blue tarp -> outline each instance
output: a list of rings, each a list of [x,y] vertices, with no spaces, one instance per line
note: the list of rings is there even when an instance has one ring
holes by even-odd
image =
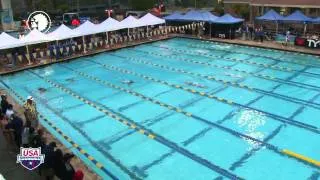
[[[239,23],[244,21],[244,19],[238,18],[236,18],[230,15],[230,14],[226,14],[222,16],[210,22],[213,22],[211,23],[222,24],[232,24]]]
[[[164,17],[165,20],[171,21],[175,21],[180,20],[183,15],[182,14],[178,12],[175,12],[172,14]]]
[[[292,14],[285,17],[283,19],[284,22],[288,21],[290,22],[294,21],[295,22],[306,23],[311,22],[312,19],[304,15],[300,10],[296,10],[296,11],[292,13]]]
[[[270,10],[262,16],[258,17],[256,17],[257,20],[270,21],[279,21],[283,19],[284,17],[280,15],[275,11],[272,9]]]

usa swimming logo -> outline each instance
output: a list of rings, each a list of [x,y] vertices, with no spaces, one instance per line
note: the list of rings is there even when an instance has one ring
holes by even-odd
[[[40,166],[43,162],[44,164],[45,155],[43,154],[41,154],[41,148],[20,148],[20,154],[17,155],[17,163],[19,163],[24,167],[29,170],[33,170]]]

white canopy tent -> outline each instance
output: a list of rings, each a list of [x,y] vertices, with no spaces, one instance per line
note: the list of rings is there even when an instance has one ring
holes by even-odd
[[[128,28],[128,36],[129,34],[129,29],[131,28],[135,28],[144,26],[146,25],[134,17],[130,15],[131,16],[129,16],[120,22],[121,24],[124,28]]]
[[[85,22],[78,27],[74,29],[73,28],[74,33],[78,34],[78,36],[83,36],[90,35],[98,33],[97,28],[98,25],[96,25],[89,21],[87,21]]]
[[[134,17],[130,15],[131,16],[129,16],[120,22],[124,29],[125,28],[135,28],[144,26],[146,25]]]
[[[78,33],[69,28],[63,24],[59,26],[56,30],[52,32],[47,34],[49,38],[57,41],[60,40],[69,39],[71,38],[81,36]]]
[[[153,15],[150,13],[149,13],[145,15],[138,20],[145,25],[146,27],[147,25],[147,35],[149,31],[148,26],[151,26],[160,24],[164,24],[165,22],[165,20],[157,17]]]
[[[50,38],[45,34],[35,29],[33,30],[23,38],[21,39],[24,43],[24,45],[29,45],[41,43],[46,42],[54,40]]]
[[[50,38],[45,34],[35,29],[33,30],[23,38],[21,39],[24,44],[25,46],[26,44],[27,58],[29,62],[29,64],[31,64],[29,50],[28,45],[36,44],[40,43],[49,42],[47,41],[52,41],[52,39]]]
[[[82,36],[83,44],[84,48],[83,49],[85,54],[86,52],[85,40],[84,36],[90,35],[94,34],[99,33],[97,30],[98,25],[96,25],[89,21],[86,21],[86,22],[82,24],[78,27],[72,30],[74,31],[74,32],[78,34],[78,36]]]
[[[117,30],[122,29],[124,28],[122,24],[118,21],[114,19],[111,17],[110,17],[101,23],[97,25],[98,27],[97,26],[97,31],[103,33],[101,32],[105,32],[106,34],[107,42],[109,38],[108,37],[108,33],[109,31],[113,31]]]
[[[97,31],[100,32],[105,32],[117,30],[125,28],[120,22],[110,17],[101,23],[97,25]]]
[[[6,49],[18,47],[24,46],[24,42],[7,34],[7,33],[4,32],[0,34],[0,49]]]
[[[149,13],[139,19],[139,21],[143,23],[145,26],[149,26],[150,24],[150,26],[154,25],[163,24],[165,23],[165,20],[157,17]]]

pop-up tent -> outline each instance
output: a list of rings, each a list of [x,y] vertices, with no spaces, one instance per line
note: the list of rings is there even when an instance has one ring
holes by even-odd
[[[128,28],[128,36],[129,34],[129,30],[130,28],[134,28],[146,26],[146,25],[134,17],[130,15],[131,16],[129,16],[120,22],[120,23],[124,28]]]
[[[144,24],[147,28],[147,34],[149,31],[148,26],[158,25],[160,24],[164,24],[165,22],[165,20],[157,17],[149,13],[147,13],[147,14],[140,18],[139,21]]]
[[[312,18],[308,17],[301,12],[300,10],[296,10],[296,11],[289,15],[283,18],[283,22],[286,23],[295,23],[304,24],[304,34],[306,33],[307,25],[307,24],[312,22]]]
[[[129,16],[120,22],[123,27],[126,28],[135,28],[145,26],[145,24],[144,24],[140,21],[134,17],[130,15],[131,16]]]
[[[105,32],[117,30],[124,28],[119,21],[116,20],[110,17],[101,23],[97,25],[97,31],[100,32]]]
[[[188,21],[205,21],[205,19],[200,11],[192,10],[189,11],[184,15],[181,17],[181,20]]]
[[[312,19],[312,23],[315,24],[320,24],[320,17]]]
[[[20,39],[24,42],[24,45],[29,45],[41,43],[51,41],[53,40],[45,34],[35,29],[33,30],[27,34],[24,38]]]
[[[4,32],[3,31],[0,35],[0,49],[6,49],[18,47],[24,46],[24,42],[18,39],[11,36]]]
[[[236,18],[230,15],[230,14],[226,14],[222,16],[215,19],[216,20],[211,21],[212,23],[219,24],[233,24],[240,23],[244,21],[244,19],[238,18]]]
[[[165,23],[165,20],[157,17],[149,13],[145,15],[138,20],[143,23],[144,24],[146,25],[144,26],[150,26],[154,25],[163,24]]]
[[[229,14],[226,14],[222,16],[217,18],[211,22],[215,25],[216,31],[220,31],[219,33],[227,35],[229,35],[229,36],[231,40],[233,36],[236,28],[238,26],[245,20],[243,19],[234,17]],[[225,33],[228,32],[230,33]]]
[[[87,20],[88,21],[86,21],[78,27],[72,30],[77,34],[79,35],[77,36],[83,36],[90,35],[98,33],[97,30],[97,25],[96,25],[91,22]]]
[[[97,30],[97,25],[96,25],[91,22],[87,20],[86,22],[82,24],[78,27],[72,30],[80,36],[82,36],[83,46],[84,53],[86,53],[86,45],[84,36],[91,35],[98,33],[100,33]]]
[[[262,16],[258,17],[255,18],[258,20],[264,21],[268,21],[275,22],[276,24],[276,32],[278,32],[278,27],[279,21],[283,20],[284,17],[282,16],[272,9],[270,10]]]
[[[169,15],[164,17],[165,20],[168,21],[177,21],[181,20],[181,18],[183,15],[182,14],[178,12],[175,12]]]
[[[282,16],[272,9],[270,10],[262,16],[258,17],[256,17],[257,20],[270,21],[279,21],[283,20],[284,17]]]
[[[191,10],[184,15],[179,18],[183,21],[194,21],[207,22],[211,22],[215,20],[216,18],[217,20],[217,16],[215,16],[211,13],[207,11],[201,11]]]
[[[219,17],[214,15],[210,12],[208,11],[204,11],[202,12],[201,13],[206,22],[210,22],[213,21]]]
[[[77,32],[72,30],[63,24],[61,25],[57,28],[57,29],[52,32],[47,34],[50,39],[57,40],[55,41],[67,39],[80,36]]]
[[[23,38],[21,39],[26,47],[27,54],[27,58],[29,62],[29,64],[31,64],[31,60],[30,62],[31,57],[30,57],[28,45],[36,44],[41,43],[47,42],[50,41],[54,40],[50,38],[50,37],[43,33],[35,29],[33,30]]]
[[[287,16],[282,19],[284,22],[288,22],[292,23],[293,22],[302,23],[306,23],[311,22],[312,19],[309,17],[308,17],[301,12],[300,10],[297,10],[291,14]]]

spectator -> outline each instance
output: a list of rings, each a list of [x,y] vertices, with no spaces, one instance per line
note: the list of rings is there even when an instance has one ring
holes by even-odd
[[[5,115],[8,120],[10,120],[12,115],[14,114],[13,107],[11,104],[9,104],[6,111]]]
[[[81,170],[77,170],[74,175],[72,180],[83,180],[84,176],[83,171]]]
[[[62,149],[57,149],[54,154],[54,172],[57,177],[62,180],[62,177],[64,166],[63,154],[61,150]]]
[[[253,32],[254,30],[252,25],[251,24],[249,28],[250,36],[250,40],[254,39],[253,38]]]
[[[26,148],[27,147],[29,147],[29,141],[30,131],[31,123],[30,121],[26,121],[26,123],[23,129],[22,134],[22,146]]]
[[[63,175],[62,180],[72,180],[74,176],[75,172],[74,168],[73,167],[70,163],[71,159],[75,156],[73,154],[67,153],[66,153],[63,158],[64,160],[64,171]]]
[[[38,118],[38,114],[37,110],[36,105],[32,96],[28,96],[27,101],[24,105],[24,113],[27,121],[30,121],[33,128],[34,127],[36,130],[38,127],[38,123],[39,125]]]
[[[9,103],[8,103],[6,94],[2,94],[4,95],[1,95],[1,110],[3,114],[5,114],[9,105]]]
[[[11,116],[12,120],[4,127],[7,129],[13,129],[14,131],[14,139],[17,146],[18,147],[22,146],[21,145],[21,137],[22,139],[21,134],[22,136],[23,123],[22,119],[14,114]]]
[[[35,129],[31,126],[29,129],[29,135],[28,140],[29,144],[28,147],[32,147],[32,143],[31,143],[35,137],[36,135]]]
[[[44,133],[42,129],[39,129],[35,135],[31,140],[30,143],[31,147],[36,148],[40,147],[43,148],[45,144],[45,140],[43,135]]]
[[[45,154],[45,161],[43,165],[42,165],[40,170],[41,174],[41,176],[45,178],[46,180],[50,180],[54,179],[54,167],[55,155],[54,148],[56,147],[56,143],[54,142],[52,142],[47,145],[45,145],[43,149],[43,153]]]

